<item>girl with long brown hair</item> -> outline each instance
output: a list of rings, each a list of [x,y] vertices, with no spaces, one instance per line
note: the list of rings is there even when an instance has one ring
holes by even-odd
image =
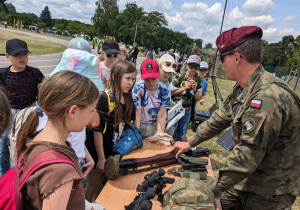
[[[110,73],[109,89],[102,93],[97,104],[97,110],[101,119],[100,124],[97,128],[93,128],[94,132],[93,133],[94,139],[88,137],[92,135],[88,135],[86,145],[95,162],[95,168],[88,175],[88,180],[86,188],[86,199],[91,202],[95,200],[99,194],[102,188],[102,180],[104,177],[104,164],[106,160],[112,153],[113,148],[121,136],[123,129],[126,124],[130,125],[131,121],[135,119],[135,113],[132,96],[132,89],[134,85],[136,76],[136,69],[130,62],[123,60],[118,60],[113,66]]]
[[[24,150],[23,157],[25,164],[24,171],[36,155],[48,150],[54,150],[61,153],[70,159],[78,169],[78,159],[74,151],[66,139],[70,132],[80,132],[88,124],[95,113],[95,108],[99,97],[99,93],[95,84],[87,78],[77,73],[69,71],[62,71],[57,73],[41,84],[38,97],[39,110],[37,109],[30,114],[21,128],[17,138],[17,152],[18,158]],[[43,167],[39,169],[27,179],[24,191],[28,199],[25,203],[24,209],[85,209],[85,200],[84,189],[81,180],[80,172],[71,165],[64,163],[55,163]],[[49,117],[45,127],[41,131],[35,132],[39,121],[40,110],[44,113]]]

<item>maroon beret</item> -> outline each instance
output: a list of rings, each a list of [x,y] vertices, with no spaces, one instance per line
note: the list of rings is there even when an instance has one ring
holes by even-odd
[[[199,51],[199,48],[195,48],[194,51],[196,53],[200,52]]]
[[[217,48],[220,54],[227,52],[235,48],[243,43],[253,36],[254,34],[258,34],[261,38],[263,33],[261,28],[260,28],[256,26],[242,26],[244,27],[237,28],[233,28],[227,31],[225,31],[221,34],[219,36],[216,40],[216,42]]]

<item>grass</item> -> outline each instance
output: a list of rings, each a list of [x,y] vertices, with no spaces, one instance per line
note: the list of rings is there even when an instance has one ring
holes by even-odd
[[[198,147],[202,147],[200,148],[206,147],[210,148],[212,150],[212,154],[210,156],[211,161],[213,170],[214,171],[214,175],[215,177],[218,173],[219,169],[223,166],[227,158],[227,156],[232,152],[226,150],[218,144],[217,145],[216,141],[225,131],[224,132],[215,137],[208,141],[206,141],[198,145]],[[198,102],[196,109],[207,110],[215,103],[215,99],[212,86],[212,82],[210,78],[208,81],[208,86],[207,97],[206,95],[204,99],[205,103],[201,106]],[[216,79],[224,101],[227,97],[232,91],[233,87],[235,84],[235,82],[224,79]],[[292,209],[298,209],[300,210],[300,196],[298,196],[295,202],[292,207]],[[194,134],[192,130],[190,126],[187,132],[188,137]],[[300,98],[300,87],[298,87],[295,92]],[[220,105],[221,104],[220,100],[218,100],[218,104]]]
[[[10,32],[10,31],[1,30],[0,43],[0,54],[4,54],[6,51],[5,49],[7,40],[14,39],[20,39],[25,41],[26,42],[31,53],[30,55],[37,55],[54,54],[63,52],[68,47],[54,42],[43,39],[22,34]]]

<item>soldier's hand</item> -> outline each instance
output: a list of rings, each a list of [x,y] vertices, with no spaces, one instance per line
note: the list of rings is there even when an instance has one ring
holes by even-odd
[[[176,157],[178,160],[178,156],[183,153],[190,149],[191,149],[191,147],[189,143],[190,142],[176,142],[175,144],[169,152],[175,152],[173,151],[177,150]]]

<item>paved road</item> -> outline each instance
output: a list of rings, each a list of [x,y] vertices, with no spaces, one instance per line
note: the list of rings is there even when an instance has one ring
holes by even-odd
[[[62,53],[58,53],[60,54],[37,55],[29,56],[29,60],[28,65],[34,67],[39,68],[46,77],[52,72],[59,62]],[[12,32],[17,33],[23,34],[40,38],[55,42],[67,46],[69,41],[53,37],[47,36],[41,34],[37,34],[31,33],[25,31],[21,31],[10,29],[5,29],[1,27],[0,26],[0,30],[7,30]],[[12,64],[3,56],[0,56],[0,67],[6,67]],[[140,63],[146,58],[142,57],[138,57],[137,62],[137,72],[138,70],[137,79],[137,83],[140,79]],[[96,54],[96,49],[92,49],[92,53]]]

